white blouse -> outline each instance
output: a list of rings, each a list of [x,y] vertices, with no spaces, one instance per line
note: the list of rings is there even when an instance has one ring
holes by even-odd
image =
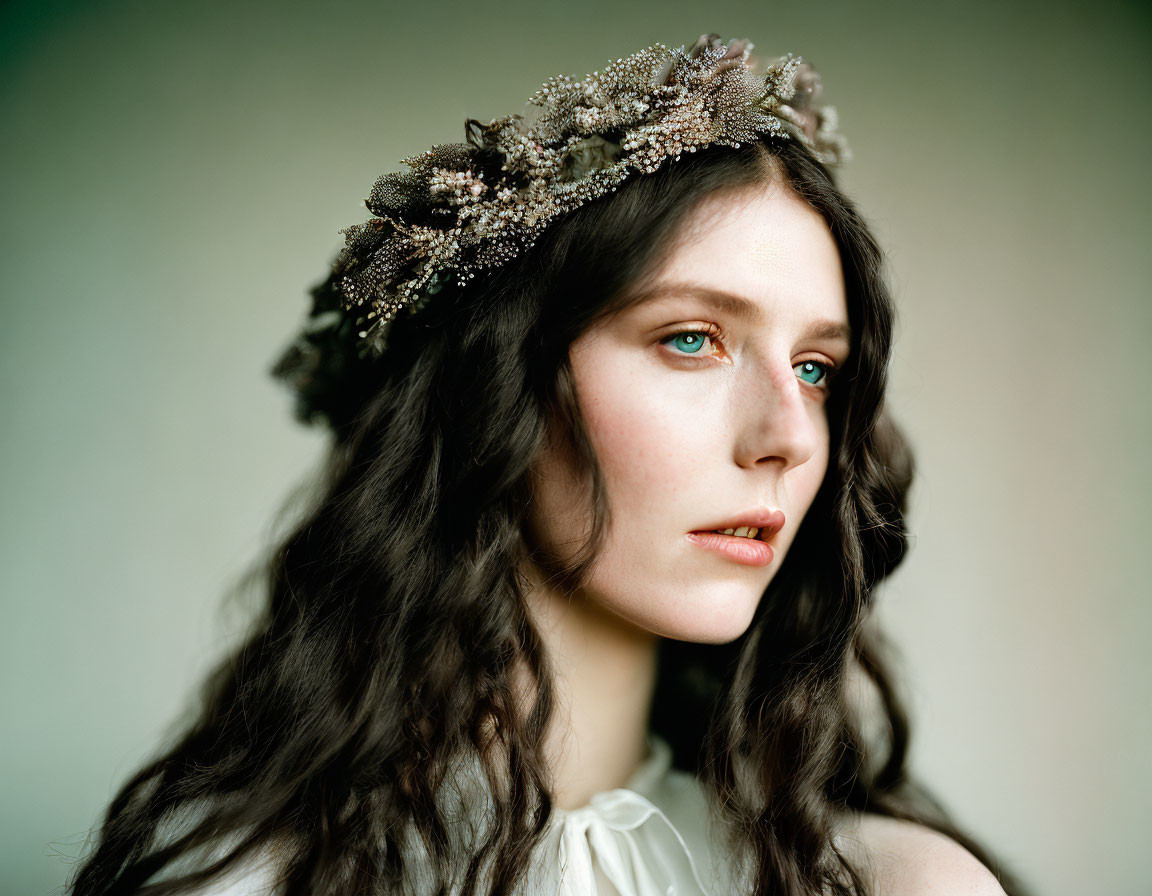
[[[694,775],[672,768],[672,747],[652,731],[648,736],[649,754],[622,788],[596,793],[585,806],[574,810],[554,809],[533,866],[535,876],[520,887],[516,896],[714,896],[733,893],[730,863],[720,860],[721,852],[712,838],[708,803],[703,787]],[[209,888],[195,891],[198,896],[264,896],[273,892],[272,866],[250,863]],[[479,806],[466,810],[475,815]]]
[[[622,788],[596,793],[585,807],[573,810],[554,810],[542,849],[555,860],[540,863],[547,878],[532,892],[554,896],[699,896],[733,892],[720,882],[726,872],[710,828],[708,803],[702,786],[695,776],[671,767],[672,747],[652,731],[648,737],[650,754]]]

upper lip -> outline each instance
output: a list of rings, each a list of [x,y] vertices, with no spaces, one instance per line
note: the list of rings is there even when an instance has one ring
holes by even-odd
[[[737,529],[741,527],[758,528],[760,531],[757,537],[762,540],[768,540],[785,525],[785,516],[782,510],[762,506],[753,508],[725,521],[712,524],[698,531],[706,531],[732,529]]]

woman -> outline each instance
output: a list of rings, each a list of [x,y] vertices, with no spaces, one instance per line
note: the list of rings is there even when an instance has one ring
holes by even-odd
[[[554,77],[533,97],[539,116],[468,123],[468,139],[406,160],[414,173],[381,177],[367,202],[374,220],[354,227],[330,277],[316,288],[310,326],[274,370],[297,389],[299,418],[328,425],[334,437],[326,479],[308,514],[270,559],[268,605],[249,638],[210,680],[202,713],[182,739],[124,785],[72,887],[76,896],[118,893],[363,893],[879,894],[1025,892],[905,774],[908,727],[869,622],[875,587],[903,558],[911,456],[882,407],[894,319],[874,238],[828,171],[848,155],[812,70],[789,56],[753,76],[749,43],[704,35],[690,48],[649,47],[577,82]]]

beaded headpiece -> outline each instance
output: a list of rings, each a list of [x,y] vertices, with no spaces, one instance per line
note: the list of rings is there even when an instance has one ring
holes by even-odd
[[[837,165],[851,157],[844,139],[838,134],[835,108],[814,104],[822,86],[818,73],[798,56],[787,54],[757,73],[749,58],[754,45],[744,38],[722,42],[718,34],[704,34],[690,46],[670,49],[661,42],[620,59],[576,82],[569,76],[550,77],[528,101],[527,115],[514,114],[488,122],[466,119],[464,143],[441,144],[401,161],[412,170],[378,177],[365,203],[374,218],[342,230],[347,242],[336,260],[326,289],[315,291],[310,324],[272,371],[302,386],[323,331],[348,326],[360,357],[378,356],[386,349],[389,325],[401,311],[417,311],[452,278],[461,287],[478,274],[498,267],[529,247],[560,216],[615,189],[632,175],[654,173],[665,161],[716,143],[736,147],[761,135],[798,139],[824,164]]]

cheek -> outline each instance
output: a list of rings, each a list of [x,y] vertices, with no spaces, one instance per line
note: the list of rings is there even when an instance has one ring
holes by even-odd
[[[639,353],[602,350],[574,367],[583,418],[611,496],[621,501],[640,498],[660,500],[669,489],[684,488],[686,476],[698,471],[701,458],[715,457],[720,420],[709,419],[718,413],[720,403],[701,392],[701,381],[637,358]],[[637,509],[634,505],[618,508],[622,514]]]
[[[636,513],[639,509],[651,506],[652,498],[668,488],[676,476],[673,466],[684,451],[673,414],[627,370],[606,351],[574,356],[573,372],[577,401],[586,434],[600,470],[611,514],[607,548],[620,547],[619,536],[643,529],[651,522]],[[560,560],[570,560],[591,534],[592,500],[590,477],[581,473],[578,453],[567,428],[553,421],[545,447],[533,469],[534,497],[529,524],[535,541]],[[619,383],[633,383],[633,388],[620,388]]]
[[[816,429],[818,434],[817,445],[812,457],[798,468],[805,485],[804,493],[807,497],[809,503],[819,488],[827,472],[830,455],[830,438],[829,427],[826,414],[822,409],[815,421]]]
[[[682,388],[673,382],[674,375],[664,372],[661,378],[631,377],[628,388],[617,388],[601,377],[586,378],[581,396],[584,420],[602,472],[610,516],[606,540],[593,568],[584,594],[590,601],[640,629],[659,636],[691,641],[723,643],[739,635],[748,625],[762,588],[748,567],[726,567],[698,554],[685,535],[713,512],[718,500],[709,483],[716,481],[716,458],[726,458],[722,402],[702,400],[699,387],[685,376]]]
[[[614,498],[613,507],[619,502],[630,500],[634,503],[618,508],[623,513],[642,496],[658,499],[663,490],[676,487],[677,479],[689,466],[691,457],[699,458],[705,449],[699,443],[699,433],[693,432],[692,423],[657,398],[645,398],[639,390],[630,393],[622,390],[609,401],[594,402],[586,416],[589,434],[610,495]]]

